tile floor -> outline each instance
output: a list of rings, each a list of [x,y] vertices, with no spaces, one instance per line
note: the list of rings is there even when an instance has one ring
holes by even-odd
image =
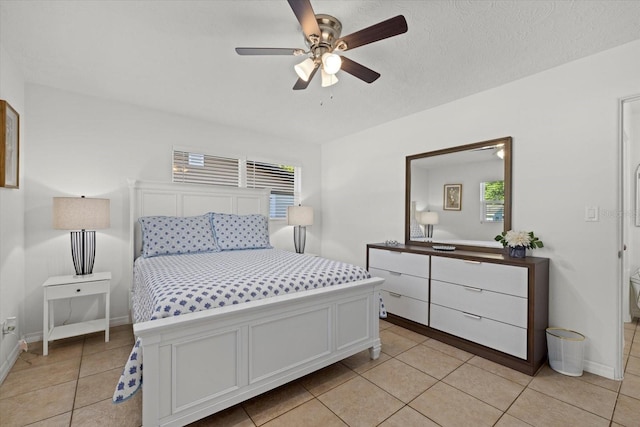
[[[377,361],[370,361],[366,351],[272,391],[193,424],[199,426],[271,427],[276,426],[449,426],[640,426],[640,326],[636,322],[625,325],[625,380],[617,382],[587,373],[580,378],[560,375],[545,365],[533,378],[381,320],[382,355]],[[28,352],[21,355],[0,388],[0,426],[139,426],[141,422],[141,393],[123,404],[113,405],[110,399],[133,342],[131,325],[112,328],[110,343],[104,343],[102,333],[56,342],[50,346],[49,356],[43,358],[41,343],[31,344]]]

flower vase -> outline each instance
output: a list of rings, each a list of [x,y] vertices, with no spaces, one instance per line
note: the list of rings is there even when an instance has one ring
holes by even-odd
[[[526,256],[526,249],[528,249],[524,246],[515,246],[511,247],[510,245],[509,250],[509,256],[515,258],[525,258]]]

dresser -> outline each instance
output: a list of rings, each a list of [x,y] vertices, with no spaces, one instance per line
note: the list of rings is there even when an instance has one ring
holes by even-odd
[[[548,283],[549,259],[536,257],[512,258],[502,254],[465,251],[442,252],[428,247],[406,245],[388,246],[381,244],[368,244],[367,249],[367,266],[371,275],[385,278],[381,293],[389,315],[387,320],[394,323],[530,375],[534,374],[545,361],[547,354],[545,330],[548,322]]]

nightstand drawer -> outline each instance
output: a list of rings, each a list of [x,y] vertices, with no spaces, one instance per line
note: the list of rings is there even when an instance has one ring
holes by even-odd
[[[110,282],[109,280],[100,280],[102,281],[84,282],[75,284],[73,283],[61,285],[50,286],[46,287],[46,296],[48,300],[55,299],[69,298],[87,295],[101,294],[109,292]]]

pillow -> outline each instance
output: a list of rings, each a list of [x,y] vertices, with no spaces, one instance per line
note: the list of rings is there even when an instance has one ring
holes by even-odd
[[[144,258],[162,255],[182,254],[221,251],[216,243],[211,226],[209,214],[200,216],[186,217],[156,216],[142,217],[138,219],[141,225],[143,246],[142,253]]]
[[[268,220],[265,216],[257,214],[245,215],[211,213],[211,222],[218,245],[221,250],[251,249],[268,248],[272,248],[269,241]]]

